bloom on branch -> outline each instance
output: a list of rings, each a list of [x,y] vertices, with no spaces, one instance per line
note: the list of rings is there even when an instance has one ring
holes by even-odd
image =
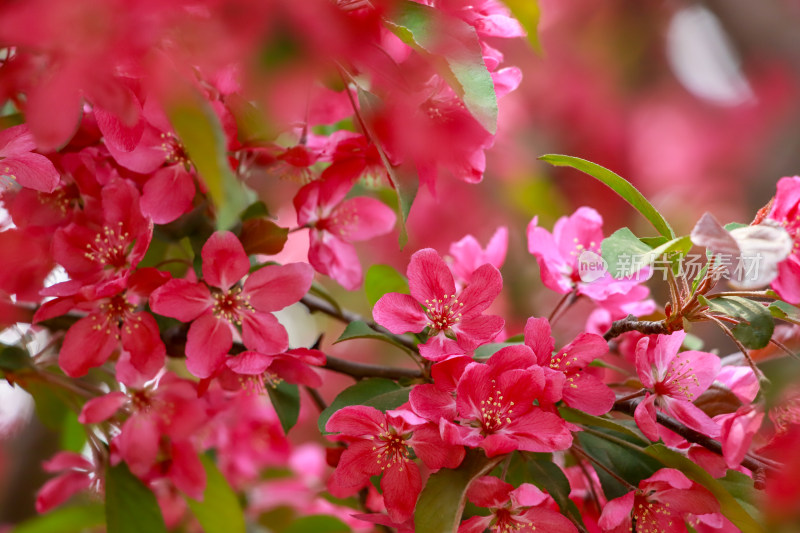
[[[201,250],[203,282],[193,282],[181,279],[172,279],[152,293],[149,303],[154,312],[186,322],[192,322],[188,332],[186,345],[187,367],[196,377],[208,378],[222,365],[233,342],[232,328],[240,326],[243,344],[249,349],[264,354],[284,353],[288,347],[288,333],[272,313],[298,301],[310,289],[314,271],[305,263],[295,263],[282,266],[268,265],[249,275],[250,263],[242,245],[233,233],[217,232],[211,236]],[[242,286],[237,285],[247,275]]]
[[[778,265],[778,276],[772,283],[772,288],[786,301],[793,304],[800,304],[800,176],[781,178],[778,183],[776,195],[768,217],[778,222],[787,230],[793,242],[791,255]]]
[[[363,406],[348,406],[334,413],[326,424],[326,431],[339,434],[336,439],[349,443],[327,485],[332,495],[339,497],[345,497],[353,494],[365,486],[371,476],[383,474],[380,484],[389,516],[394,521],[400,523],[411,517],[423,484],[419,469],[410,456],[409,447],[412,447],[417,456],[431,469],[456,468],[465,455],[462,447],[444,445],[437,431],[429,429],[427,421],[408,411],[399,410],[382,413],[373,407]]]
[[[712,494],[702,486],[690,480],[678,470],[665,468],[639,483],[638,489],[608,502],[604,508],[599,523],[600,528],[606,533],[627,533],[631,531],[634,521],[638,532],[686,533],[685,520],[691,515],[702,515],[718,513],[720,509],[719,504]]]
[[[656,410],[657,406],[687,426],[711,437],[718,436],[720,427],[711,418],[693,403],[709,387],[716,377],[720,368],[720,359],[715,355],[707,352],[691,351],[678,352],[687,333],[679,331],[669,335],[659,335],[655,337],[644,337],[639,340],[636,349],[636,368],[641,383],[649,392],[636,408],[634,417],[639,427],[648,438],[655,441],[659,439]]]
[[[551,533],[570,533],[577,532],[576,526],[560,513],[545,507],[552,499],[532,484],[524,483],[515,489],[512,485],[492,476],[484,476],[473,482],[467,492],[467,499],[478,506],[490,509],[492,513],[486,516],[474,516],[463,522],[458,529],[458,533],[481,533],[488,529],[493,533],[540,531]]]
[[[58,185],[60,180],[58,172],[53,164],[46,156],[32,152],[37,146],[27,126],[23,124],[5,129],[0,132],[0,177],[7,177],[24,187],[47,193],[53,192]],[[5,187],[4,180],[0,179],[0,193]]]
[[[379,200],[365,197],[345,198],[353,183],[353,178],[349,172],[328,172],[339,167],[330,167],[319,180],[312,182],[300,189],[294,200],[299,225],[309,227],[311,231],[310,237],[309,262],[319,272],[333,278],[348,290],[355,290],[362,282],[362,270],[352,242],[368,240],[391,231],[395,224],[396,218],[394,211]]]
[[[525,329],[525,344],[531,348],[537,356],[538,364],[545,368],[546,378],[552,373],[562,374],[564,378],[560,381],[563,385],[560,396],[567,405],[597,416],[607,413],[613,406],[615,399],[613,391],[586,368],[595,359],[605,354],[608,350],[608,345],[601,336],[590,333],[583,333],[566,346],[553,354],[554,343],[549,322],[544,318],[528,318]]]
[[[499,316],[482,314],[491,304],[502,290],[502,277],[494,266],[486,264],[474,271],[467,285],[457,293],[453,276],[443,259],[432,249],[422,249],[413,254],[407,270],[410,294],[390,293],[384,295],[375,305],[373,313],[376,322],[397,334],[409,332],[419,333],[428,328],[429,341],[420,346],[421,356],[437,362],[449,355],[463,354],[493,339],[503,327],[505,321]]]
[[[486,363],[470,363],[462,374],[456,390],[457,424],[447,419],[443,409],[439,422],[441,433],[447,443],[483,448],[489,458],[518,450],[537,452],[548,452],[567,449],[573,442],[565,421],[555,414],[534,405],[534,401],[549,394],[543,370],[538,364],[533,351],[526,345],[514,345],[502,349],[492,355]]]

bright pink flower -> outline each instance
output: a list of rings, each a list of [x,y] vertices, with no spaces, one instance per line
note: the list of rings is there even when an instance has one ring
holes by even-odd
[[[300,189],[294,200],[299,225],[310,227],[309,263],[319,272],[330,276],[350,291],[355,289],[362,283],[362,270],[352,242],[368,240],[391,231],[395,224],[396,218],[394,211],[378,200],[361,196],[344,200],[353,183],[353,176],[340,170],[332,172],[336,167],[330,167],[319,180],[314,181]]]
[[[470,357],[462,356],[456,356],[434,364],[431,369],[431,374],[434,384],[421,384],[414,387],[410,392],[409,401],[413,411],[423,417],[438,425],[441,418],[452,420],[456,418],[458,411],[456,401],[456,393],[458,382],[465,369],[473,361]]]
[[[582,281],[579,271],[579,259],[584,252],[590,252],[600,257],[603,238],[602,226],[603,221],[598,212],[588,207],[582,207],[569,217],[562,217],[556,222],[552,234],[538,225],[538,218],[534,217],[527,228],[528,250],[537,258],[543,283],[548,288],[562,294],[575,290],[580,294],[585,295],[595,301],[602,301],[616,294],[627,294],[641,282],[635,276],[631,279],[615,279],[607,272],[601,277],[592,281]]]
[[[82,287],[78,284],[68,281],[45,289],[44,294],[59,296],[42,305],[34,315],[34,321],[37,322],[65,314],[74,309],[88,312],[87,316],[80,319],[67,330],[59,354],[59,365],[68,376],[77,377],[85,375],[89,369],[104,364],[115,350],[123,349],[128,354],[130,362],[137,371],[151,378],[163,367],[166,351],[156,321],[150,313],[143,310],[137,310],[141,302],[145,300],[154,287],[166,281],[162,273],[151,268],[137,270],[127,279],[127,288],[120,283],[115,285],[107,284],[102,292],[94,290],[95,286]]]
[[[188,332],[186,348],[187,368],[197,377],[208,378],[222,365],[233,342],[232,328],[240,326],[243,343],[250,350],[265,354],[284,353],[288,347],[288,334],[272,313],[298,301],[309,290],[314,272],[307,264],[295,263],[282,266],[268,265],[247,276],[250,266],[248,257],[236,236],[229,232],[217,232],[210,237],[202,249],[202,269],[204,282],[195,283],[181,279],[173,279],[153,292],[149,301],[154,312],[186,322],[192,322]],[[237,283],[247,275],[242,287]]]
[[[531,348],[536,355],[539,365],[546,369],[546,378],[549,371],[563,374],[561,397],[567,405],[597,416],[607,413],[613,406],[615,399],[614,392],[586,368],[595,359],[607,353],[608,345],[601,336],[590,333],[583,333],[566,346],[553,354],[554,340],[551,335],[550,323],[544,318],[528,318],[525,329],[525,344]]]
[[[736,412],[717,416],[715,420],[720,426],[720,439],[724,459],[729,468],[736,468],[740,465],[752,442],[753,438],[760,429],[764,414],[751,405],[740,407]]]
[[[7,177],[24,187],[47,193],[53,192],[60,182],[59,174],[52,162],[47,157],[32,152],[37,146],[27,126],[23,124],[0,131],[0,177]],[[0,181],[0,192],[4,187]]]
[[[458,285],[462,286],[466,284],[473,272],[484,264],[490,264],[497,268],[501,268],[505,260],[508,244],[508,231],[506,227],[500,227],[495,231],[484,251],[473,235],[468,235],[451,245],[449,250],[450,254],[446,259]]]
[[[778,266],[778,276],[771,284],[772,288],[786,301],[793,304],[800,304],[800,176],[780,178],[775,198],[768,218],[778,221],[789,233],[794,243],[794,248],[792,254]]]
[[[679,352],[686,334],[682,330],[669,335],[660,335],[656,337],[644,337],[638,341],[636,352],[636,362],[637,372],[642,385],[650,391],[635,409],[635,419],[639,427],[646,436],[652,440],[658,440],[658,427],[656,421],[656,406],[693,429],[712,437],[719,436],[719,425],[692,403],[709,387],[716,377],[720,368],[720,360],[715,354],[696,351]]]
[[[458,533],[481,533],[488,529],[493,533],[505,533],[511,531],[527,532],[540,531],[551,533],[570,533],[577,532],[577,528],[563,515],[545,507],[552,499],[530,483],[524,483],[515,489],[512,485],[492,476],[484,476],[473,482],[467,492],[467,498],[477,506],[491,509],[491,514],[484,516],[475,516],[463,522],[458,529]]]
[[[135,186],[127,180],[116,179],[102,188],[102,205],[87,213],[86,220],[72,223],[56,231],[53,240],[53,255],[57,262],[63,266],[72,280],[87,284],[105,285],[126,278],[131,271],[143,258],[150,244],[153,230],[153,222],[142,215],[139,209],[139,194]]]
[[[720,512],[719,503],[709,491],[700,485],[690,480],[678,470],[665,468],[658,471],[651,477],[640,482],[638,489],[607,503],[600,518],[599,525],[604,532],[617,533],[626,533],[632,530],[634,519],[637,531],[656,531],[666,533],[687,533],[685,521],[690,515],[702,515]]]
[[[261,394],[266,394],[266,386],[276,387],[282,380],[294,384],[301,384],[315,389],[322,385],[322,378],[309,366],[322,366],[325,362],[325,355],[319,350],[300,348],[281,353],[269,355],[251,351],[246,351],[227,359],[218,377],[223,388],[230,390],[246,389]]]
[[[462,447],[445,445],[434,428],[425,420],[408,411],[399,410],[382,413],[373,407],[363,406],[348,406],[334,413],[326,425],[326,431],[339,434],[336,439],[349,443],[327,485],[332,495],[339,497],[344,497],[354,494],[368,483],[371,476],[382,474],[381,487],[389,517],[396,522],[403,522],[412,515],[422,484],[419,468],[410,457],[409,446],[430,469],[456,468],[463,458],[464,452]]]
[[[43,464],[44,470],[51,473],[61,472],[58,476],[46,482],[38,491],[36,501],[36,510],[40,513],[45,513],[67,501],[73,494],[92,487],[98,492],[100,489],[100,481],[96,466],[79,454],[63,451],[58,453]]]
[[[91,400],[85,404],[79,417],[80,423],[93,424],[103,422],[114,416],[124,407],[133,413],[121,424],[120,433],[112,440],[112,461],[121,459],[127,463],[132,473],[140,477],[148,476],[162,454],[170,458],[166,465],[166,475],[178,488],[193,498],[201,499],[205,485],[205,473],[197,455],[197,449],[192,441],[198,430],[208,421],[204,401],[199,399],[195,385],[168,373],[155,384],[141,390],[130,390],[128,395],[121,392],[114,392]]]
[[[377,302],[373,310],[374,320],[394,333],[421,332],[428,327],[429,340],[419,348],[422,356],[435,361],[443,359],[448,355],[462,354],[492,340],[503,327],[505,321],[499,316],[481,314],[494,300],[502,289],[502,277],[496,268],[487,264],[480,267],[474,272],[465,288],[456,293],[454,278],[443,259],[432,249],[422,249],[412,255],[407,271],[411,294],[388,293]]]
[[[531,349],[524,345],[514,345],[502,349],[492,355],[486,363],[471,363],[464,371],[458,383],[456,394],[456,404],[459,424],[454,423],[441,416],[439,423],[441,433],[445,441],[451,444],[483,448],[489,458],[519,450],[538,452],[548,452],[567,449],[573,442],[565,421],[555,414],[533,405],[533,401],[548,394],[544,373]]]

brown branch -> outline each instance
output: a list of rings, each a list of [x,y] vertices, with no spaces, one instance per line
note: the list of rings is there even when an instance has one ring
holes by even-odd
[[[719,455],[722,455],[722,446],[720,442],[686,426],[677,420],[659,411],[657,414],[657,422],[664,427],[679,435],[687,441],[701,446]],[[764,458],[747,454],[740,464],[754,472],[766,469],[770,469],[774,470],[780,468],[779,464]],[[641,400],[637,398],[632,400],[617,401],[614,405],[613,409],[633,417],[636,408]]]
[[[614,321],[609,329],[604,335],[604,339],[608,341],[630,331],[638,331],[645,334],[670,334],[672,331],[665,321],[640,321],[633,315],[628,315],[626,318]]]
[[[358,379],[373,377],[378,377],[396,380],[401,379],[420,379],[424,377],[423,372],[418,369],[414,369],[390,367],[353,362],[337,358],[330,356],[326,356],[326,363],[322,368],[336,372],[346,374]]]

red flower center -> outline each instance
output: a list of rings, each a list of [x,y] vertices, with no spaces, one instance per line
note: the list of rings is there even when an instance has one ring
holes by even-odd
[[[510,416],[513,412],[514,401],[505,403],[503,394],[494,386],[491,395],[485,400],[481,400],[480,404],[480,422],[484,435],[490,434],[499,430],[505,425],[512,422]],[[492,379],[492,384],[496,381]]]
[[[225,319],[231,324],[242,325],[242,320],[241,316],[242,312],[251,312],[255,310],[249,302],[249,296],[241,296],[241,288],[235,287],[225,293],[219,292],[213,293],[214,302],[212,310],[215,317]]]
[[[86,251],[83,255],[88,259],[98,263],[106,267],[115,269],[124,268],[127,264],[128,260],[127,255],[129,247],[131,243],[130,237],[130,233],[124,230],[123,222],[119,221],[116,226],[104,226],[101,232],[96,235],[94,241],[86,244]]]
[[[405,437],[397,434],[387,429],[378,435],[378,439],[373,447],[377,454],[377,462],[381,467],[382,470],[393,467],[397,465],[401,470],[410,456],[407,445],[405,443]]]
[[[460,302],[456,299],[456,295],[444,295],[441,299],[425,300],[426,314],[429,320],[427,326],[433,330],[438,331],[446,331],[461,320],[462,315],[459,311],[464,304]]]

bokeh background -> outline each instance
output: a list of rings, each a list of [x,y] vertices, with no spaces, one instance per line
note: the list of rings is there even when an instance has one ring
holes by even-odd
[[[606,235],[625,225],[643,237],[649,234],[647,224],[635,211],[596,181],[573,170],[558,169],[536,160],[545,153],[560,153],[585,158],[612,169],[635,184],[682,234],[688,233],[704,211],[711,211],[721,222],[750,222],[757,209],[769,201],[781,176],[800,174],[800,3],[796,0],[685,0],[540,0],[539,51],[523,38],[492,43],[506,55],[506,64],[522,68],[523,84],[500,102],[500,128],[494,148],[487,153],[487,170],[483,181],[477,185],[441,178],[435,195],[421,189],[410,216],[410,242],[398,252],[396,232],[359,248],[363,264],[390,263],[403,273],[410,253],[428,246],[445,253],[451,243],[470,233],[485,244],[500,225],[509,229],[509,252],[503,271],[506,289],[495,310],[507,318],[507,335],[519,333],[527,317],[547,315],[559,298],[542,287],[535,259],[527,251],[525,229],[533,216],[538,216],[540,225],[550,229],[557,218],[587,204],[604,216]],[[33,513],[34,493],[46,478],[38,462],[54,452],[65,435],[53,433],[34,420],[30,399],[4,385],[0,399],[0,432],[3,442],[0,458],[0,524],[14,523]],[[367,340],[331,347],[332,355],[406,365],[401,355]],[[342,327],[291,309],[296,324],[293,343],[307,344],[318,328],[334,339]],[[577,305],[558,324],[564,339],[583,327],[590,307]],[[347,293],[332,282],[326,286],[349,307],[368,316],[370,309],[362,292]],[[293,430],[293,440],[317,439],[313,406],[303,405],[305,425]],[[326,374],[322,395],[329,399],[350,382],[346,377]],[[303,255],[305,234],[297,233],[279,260]],[[712,336],[708,344],[724,353],[734,350]],[[657,300],[664,295],[655,285],[652,292]]]

